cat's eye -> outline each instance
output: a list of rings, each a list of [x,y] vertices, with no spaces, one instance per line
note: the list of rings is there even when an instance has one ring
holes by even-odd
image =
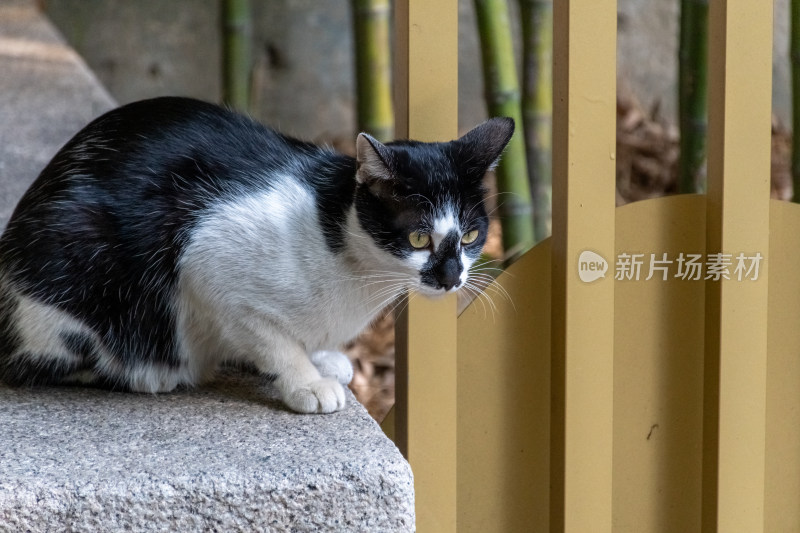
[[[425,233],[414,231],[409,234],[409,241],[412,246],[416,249],[421,249],[425,248],[429,245],[430,241],[430,235]]]
[[[476,241],[478,237],[479,233],[480,232],[476,229],[468,232],[464,234],[461,240],[462,244],[470,244]]]

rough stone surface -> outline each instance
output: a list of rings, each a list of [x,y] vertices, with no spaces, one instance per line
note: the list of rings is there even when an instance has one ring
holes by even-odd
[[[348,408],[332,415],[300,416],[283,408],[272,388],[259,377],[228,373],[213,384],[197,390],[158,395],[142,395],[73,387],[30,389],[0,388],[0,531],[308,531],[413,531],[413,482],[408,464],[348,391]]]
[[[228,372],[213,384],[200,389],[160,395],[141,395],[75,387],[14,389],[0,385],[0,532],[197,531],[414,531],[413,481],[409,465],[349,391],[345,410],[331,415],[308,416],[291,413],[276,399],[276,391],[260,377]],[[59,147],[87,122],[115,104],[88,69],[27,0],[2,0],[0,7],[0,224],[5,224],[18,198]]]

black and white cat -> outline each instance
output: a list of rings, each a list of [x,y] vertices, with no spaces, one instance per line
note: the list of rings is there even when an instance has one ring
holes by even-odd
[[[490,119],[457,140],[446,143],[397,142],[382,144],[364,133],[357,137],[357,159],[279,134],[243,116],[211,104],[183,98],[159,98],[123,106],[94,120],[59,151],[20,201],[0,241],[0,379],[10,384],[92,383],[135,391],[158,392],[207,381],[222,361],[249,362],[262,372],[273,376],[285,405],[299,412],[333,412],[345,406],[344,386],[352,377],[352,366],[337,347],[356,336],[384,307],[408,289],[434,296],[461,289],[486,239],[487,225],[482,177],[495,164],[514,131],[512,119]]]

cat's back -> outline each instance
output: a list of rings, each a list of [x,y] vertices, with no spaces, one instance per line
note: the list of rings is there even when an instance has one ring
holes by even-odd
[[[87,360],[104,360],[107,368],[156,368],[180,365],[175,340],[174,292],[182,255],[196,228],[218,205],[284,185],[288,175],[303,183],[297,171],[326,158],[324,149],[288,138],[245,117],[214,105],[190,99],[166,97],[129,104],[101,116],[75,135],[55,156],[19,202],[0,240],[0,343],[4,352],[0,358],[0,375],[8,381],[25,382],[39,380],[21,372],[40,367],[47,376],[63,375],[81,368]],[[163,388],[163,384],[148,377],[143,382],[158,384],[139,387],[147,390]],[[34,357],[39,359],[27,366],[13,362]],[[48,324],[46,332],[36,324]]]
[[[95,182],[96,186],[106,185],[110,188],[118,188],[123,180],[127,188],[137,181],[143,186],[157,182],[182,182],[187,188],[193,183],[218,179],[216,186],[250,183],[257,175],[259,179],[268,178],[270,172],[292,164],[299,159],[319,157],[320,149],[314,145],[287,137],[243,115],[210,103],[183,97],[161,97],[128,104],[107,113],[92,122],[74,136],[56,155],[40,176],[35,185],[65,186],[74,183]]]
[[[209,103],[182,97],[161,97],[125,105],[99,117],[75,135],[54,157],[20,200],[0,241],[0,255],[8,258],[29,252],[46,256],[48,250],[31,245],[30,236],[49,232],[50,239],[42,239],[42,246],[62,246],[58,237],[63,234],[86,243],[113,238],[121,245],[131,245],[131,254],[175,244],[210,206],[275,187],[288,175],[300,181],[309,181],[298,170],[314,165],[328,156],[323,148],[284,136],[242,115]]]

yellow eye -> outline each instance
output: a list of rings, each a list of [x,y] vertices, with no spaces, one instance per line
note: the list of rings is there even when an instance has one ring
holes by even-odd
[[[430,241],[430,235],[416,231],[409,234],[409,241],[412,246],[417,249],[421,249],[425,248],[429,245]]]
[[[479,231],[477,230],[472,230],[463,235],[461,242],[464,244],[470,244],[476,241],[477,237],[478,239]]]

